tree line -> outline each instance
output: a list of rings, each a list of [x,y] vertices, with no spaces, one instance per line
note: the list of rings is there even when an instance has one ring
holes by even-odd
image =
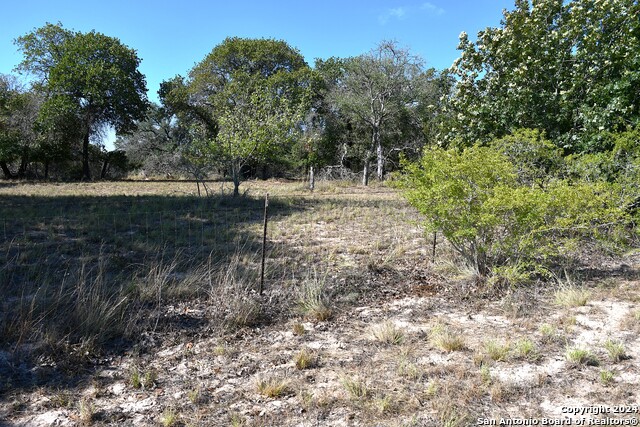
[[[185,175],[201,180],[217,172],[232,179],[236,195],[243,177],[306,174],[312,179],[318,173],[360,177],[366,186],[371,176],[381,180],[403,162],[420,160],[426,146],[462,149],[478,144],[484,145],[527,129],[536,130],[565,158],[576,158],[573,168],[587,174],[616,174],[603,158],[612,155],[619,135],[637,128],[640,91],[640,30],[638,0],[517,0],[512,11],[505,11],[500,26],[479,32],[475,41],[462,32],[458,48],[461,55],[448,70],[426,69],[423,60],[394,42],[383,41],[370,51],[354,57],[317,60],[312,68],[298,50],[281,40],[227,37],[185,75],[169,78],[160,84],[158,105],[148,101],[145,77],[139,72],[140,57],[117,39],[96,32],[82,33],[65,29],[61,24],[48,24],[16,39],[24,58],[16,69],[36,77],[28,88],[20,85],[15,77],[6,74],[0,78],[0,165],[5,178],[23,177],[89,179],[135,168],[151,175]],[[108,152],[98,144],[107,126],[116,127],[116,151]]]

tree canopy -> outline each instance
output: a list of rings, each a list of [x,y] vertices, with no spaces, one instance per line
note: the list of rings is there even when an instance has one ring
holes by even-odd
[[[188,79],[177,77],[162,84],[160,94],[165,105],[181,119],[190,123],[195,146],[206,161],[219,161],[232,175],[235,195],[239,194],[241,170],[249,161],[263,161],[283,153],[303,116],[309,97],[309,69],[300,53],[281,40],[228,38],[215,48],[199,63],[191,71]]]
[[[138,69],[140,61],[135,51],[122,44],[118,39],[95,32],[84,33],[68,31],[60,25],[48,24],[19,38],[15,41],[24,54],[24,59],[19,66],[20,70],[33,72],[40,80],[41,88],[46,96],[41,114],[48,122],[56,122],[53,118],[63,115],[73,115],[82,131],[83,179],[91,179],[89,166],[89,145],[91,137],[103,126],[113,126],[119,134],[134,129],[137,120],[142,120],[148,107],[145,78]]]
[[[466,145],[506,135],[519,128],[534,128],[542,130],[557,144],[572,152],[603,149],[594,143],[600,131],[620,131],[638,124],[640,88],[640,40],[639,3],[634,0],[577,0],[569,2],[561,0],[517,0],[513,11],[505,11],[500,27],[486,29],[478,33],[477,40],[473,43],[465,32],[461,34],[459,48],[461,55],[450,68],[457,81],[456,90],[448,107],[448,121],[443,128],[441,136],[445,142],[458,141]]]
[[[369,174],[369,165],[374,151],[377,159],[376,175],[379,180],[383,179],[384,165],[383,132],[392,126],[393,121],[397,125],[403,116],[407,119],[411,114],[411,110],[416,108],[420,103],[420,97],[425,92],[428,81],[424,78],[422,62],[419,58],[412,55],[408,50],[398,47],[395,42],[381,42],[377,47],[366,54],[349,59],[343,63],[343,75],[337,81],[329,95],[336,106],[352,121],[368,131],[370,138],[370,145],[364,149],[363,185],[367,185]]]

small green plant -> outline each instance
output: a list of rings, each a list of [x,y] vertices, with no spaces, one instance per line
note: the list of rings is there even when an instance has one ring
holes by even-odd
[[[301,351],[297,353],[294,357],[294,364],[298,370],[302,370],[310,368],[314,366],[316,362],[316,356],[312,353],[306,349],[302,349]]]
[[[153,388],[157,379],[157,373],[154,369],[150,369],[143,372],[140,372],[139,368],[134,368],[131,373],[130,382],[134,389],[149,389]]]
[[[203,398],[201,390],[198,386],[188,392],[188,398],[192,403],[196,405],[202,402]]]
[[[349,395],[352,399],[361,400],[366,398],[370,393],[368,388],[364,381],[357,378],[347,377],[343,377],[341,381],[343,386]]]
[[[168,408],[162,413],[161,420],[161,424],[165,427],[171,427],[176,426],[179,420],[179,415],[177,412],[174,408]]]
[[[386,396],[379,397],[374,400],[373,404],[379,414],[382,415],[392,412],[395,408],[395,403],[391,396],[385,395]]]
[[[242,427],[246,425],[245,419],[240,414],[236,413],[232,413],[229,420],[231,427]]]
[[[262,377],[257,379],[256,384],[256,388],[259,393],[267,397],[274,398],[280,397],[284,395],[289,392],[289,387],[288,383],[285,379],[272,376],[267,377]]]
[[[490,369],[487,365],[483,365],[480,369],[480,376],[482,380],[483,383],[487,384],[491,383],[492,379]]]
[[[68,392],[62,391],[58,391],[53,393],[50,399],[48,406],[55,408],[69,408],[73,406],[74,398],[72,394]]]
[[[416,381],[422,378],[424,374],[420,367],[404,358],[399,363],[397,371],[399,375],[410,380]]]
[[[489,358],[495,361],[504,361],[507,357],[510,350],[510,345],[507,343],[502,343],[492,339],[484,343],[484,347],[485,351]]]
[[[440,388],[440,385],[438,380],[437,379],[433,379],[428,382],[425,392],[426,396],[432,398],[436,396]]]
[[[560,335],[558,333],[557,327],[548,323],[542,323],[538,329],[542,336],[542,343],[550,343],[555,341],[559,339]]]
[[[578,365],[582,365],[595,366],[599,365],[599,361],[593,353],[586,349],[575,347],[571,347],[566,350],[565,354],[565,358],[570,362]]]
[[[620,342],[609,339],[604,343],[604,347],[606,350],[610,359],[614,362],[618,362],[626,358],[626,351],[624,345]]]
[[[606,386],[610,385],[614,380],[614,372],[607,370],[601,370],[599,375],[599,379],[602,384]]]
[[[527,338],[523,338],[516,341],[514,345],[514,350],[516,358],[531,360],[535,360],[539,358],[539,354],[537,352],[536,347],[533,341]]]
[[[213,349],[213,354],[217,356],[224,356],[227,352],[227,347],[223,344],[217,344]]]
[[[555,292],[554,296],[554,300],[557,305],[568,308],[584,306],[586,305],[589,299],[591,294],[588,290],[578,288],[570,285],[562,288]]]
[[[403,343],[405,338],[404,332],[399,328],[391,321],[386,321],[376,325],[372,329],[372,334],[375,339],[379,342],[385,344],[394,345],[398,345]]]

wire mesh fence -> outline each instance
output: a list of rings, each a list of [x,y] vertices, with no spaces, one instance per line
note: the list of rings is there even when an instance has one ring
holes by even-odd
[[[186,271],[207,262],[223,263],[235,254],[252,258],[253,268],[258,269],[256,263],[263,245],[264,199],[259,197],[229,198],[164,198],[159,196],[143,198],[64,199],[55,203],[15,203],[11,206],[0,206],[0,227],[0,289],[18,288],[26,281],[54,282],[67,271],[79,268],[83,264],[95,264],[101,259],[108,259],[108,266],[113,273],[132,277],[157,260],[171,260],[178,265],[177,270]],[[269,202],[269,223],[266,244],[267,281],[273,282],[287,276],[299,275],[299,268],[310,268],[311,263],[328,262],[353,264],[355,258],[390,252],[395,243],[407,236],[396,216],[404,208],[387,192],[376,193],[330,194],[319,197],[311,196],[271,195]]]

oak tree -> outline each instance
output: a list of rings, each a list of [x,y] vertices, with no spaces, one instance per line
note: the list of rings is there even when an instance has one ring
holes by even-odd
[[[71,114],[76,120],[82,135],[83,179],[91,179],[89,164],[89,146],[92,138],[103,126],[113,126],[118,134],[133,130],[137,120],[142,120],[148,107],[145,78],[138,68],[141,61],[134,50],[121,43],[118,39],[93,31],[86,33],[65,30],[61,25],[48,24],[19,38],[15,41],[24,55],[24,59],[17,69],[34,73],[39,79],[40,86],[45,94],[45,99],[41,114],[49,117],[64,114]]]

